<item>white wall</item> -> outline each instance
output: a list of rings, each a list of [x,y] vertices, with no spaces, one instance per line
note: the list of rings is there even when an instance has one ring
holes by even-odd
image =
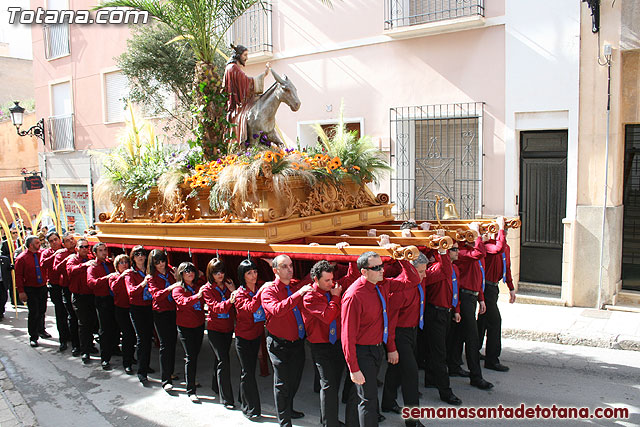
[[[575,218],[577,190],[577,154],[578,132],[580,21],[580,1],[537,0],[533,2],[522,0],[505,1],[506,15],[505,125],[505,215],[517,215],[516,196],[519,192],[519,132],[525,130],[550,129],[568,129],[567,218]]]

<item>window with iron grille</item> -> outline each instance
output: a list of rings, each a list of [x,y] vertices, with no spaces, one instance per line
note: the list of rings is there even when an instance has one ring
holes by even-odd
[[[483,103],[461,103],[436,105],[390,108],[390,124],[392,147],[392,164],[394,171],[391,180],[392,202],[396,204],[396,218],[405,220],[411,218],[418,220],[436,219],[436,197],[449,198],[455,203],[461,218],[473,218],[481,213],[482,201],[481,187],[482,167],[482,125]],[[438,203],[438,214],[442,216],[444,203]]]
[[[65,23],[61,24],[47,24],[43,26],[45,53],[46,59],[50,60],[69,55],[70,54],[69,33],[69,25]]]
[[[252,6],[234,22],[227,35],[229,42],[238,45],[242,45],[247,47],[249,53],[264,52],[273,52],[272,33],[272,6],[270,1],[257,2]]]
[[[484,16],[484,0],[385,0],[385,30],[389,29],[459,18],[471,16]]]

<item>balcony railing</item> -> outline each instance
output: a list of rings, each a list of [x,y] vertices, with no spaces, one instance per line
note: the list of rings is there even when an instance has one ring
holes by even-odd
[[[272,6],[270,1],[256,3],[237,19],[227,34],[228,42],[247,47],[249,54],[263,53],[267,52],[270,53],[273,51],[272,34]]]
[[[385,0],[385,30],[390,30],[396,28],[429,23],[448,20],[464,17],[479,16],[484,16],[484,0]]]
[[[48,24],[43,26],[44,37],[45,55],[46,59],[53,59],[65,56],[70,54],[69,37],[69,25],[65,23],[61,24]]]
[[[52,151],[74,151],[74,145],[73,114],[69,115],[59,116],[53,117],[49,117],[48,121],[49,139]]]

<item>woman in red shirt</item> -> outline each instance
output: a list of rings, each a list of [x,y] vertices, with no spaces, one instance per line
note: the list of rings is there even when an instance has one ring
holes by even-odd
[[[151,346],[153,335],[152,295],[149,290],[149,284],[150,278],[146,274],[146,264],[147,256],[143,246],[138,245],[133,247],[131,251],[132,268],[127,271],[125,275],[125,282],[130,301],[130,315],[137,337],[138,375],[139,381],[146,387],[148,383],[147,374],[153,372],[149,366],[150,362]]]
[[[134,350],[136,338],[135,331],[131,322],[129,310],[130,304],[125,282],[125,277],[126,273],[130,268],[130,257],[124,254],[120,254],[114,260],[114,265],[116,272],[109,274],[109,286],[114,295],[114,303],[115,317],[119,328],[122,333],[122,349],[123,365],[125,372],[129,375],[133,374],[132,367],[134,356]]]
[[[257,266],[253,261],[247,259],[242,261],[238,267],[238,280],[239,288],[236,293],[234,306],[237,315],[235,333],[235,344],[241,368],[240,387],[240,403],[243,414],[252,421],[261,416],[261,404],[255,374],[259,350],[264,331],[265,314],[261,304],[261,293],[262,287],[259,288]]]
[[[176,306],[171,294],[172,290],[180,285],[175,283],[174,275],[167,262],[167,257],[163,250],[153,249],[149,255],[147,265],[147,276],[150,276],[149,289],[153,297],[152,308],[155,327],[160,343],[159,353],[161,377],[163,389],[168,392],[173,390],[172,380],[175,364],[175,355],[177,339],[176,318]]]
[[[185,372],[187,387],[187,393],[192,402],[196,403],[200,400],[196,394],[196,375],[198,354],[201,348],[204,331],[204,323],[205,317],[203,307],[204,303],[201,299],[203,290],[195,281],[197,270],[191,262],[184,262],[179,265],[176,275],[178,286],[172,290],[172,296],[175,302],[177,310],[176,315],[176,322],[181,342],[185,352]]]
[[[207,329],[208,339],[215,356],[213,374],[212,389],[218,393],[226,409],[234,409],[235,407],[230,375],[230,362],[229,353],[234,327],[234,320],[233,305],[235,297],[235,287],[230,279],[225,277],[224,264],[220,259],[214,258],[207,264],[206,275],[208,283],[203,286],[202,294],[208,308]]]

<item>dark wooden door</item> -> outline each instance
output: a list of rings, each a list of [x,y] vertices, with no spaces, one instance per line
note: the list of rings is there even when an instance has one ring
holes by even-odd
[[[526,282],[542,283],[560,285],[562,280],[562,271],[563,219],[566,213],[567,131],[534,131],[536,132],[521,132],[520,193],[520,213],[522,220],[521,241],[520,280]]]

